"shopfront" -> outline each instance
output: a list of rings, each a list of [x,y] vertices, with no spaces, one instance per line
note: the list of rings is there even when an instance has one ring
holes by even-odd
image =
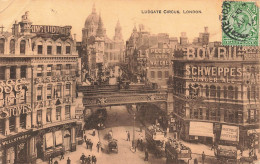
[[[0,149],[0,163],[6,164],[5,163],[11,164],[28,163],[29,163],[31,158],[29,152],[31,152],[30,147],[30,140],[32,137],[32,130],[30,130],[26,132],[22,132],[16,135],[5,138],[0,141],[1,146]]]
[[[40,158],[45,161],[49,160],[49,159],[51,155],[55,156],[59,156],[62,152],[71,151],[75,151],[76,149],[76,136],[75,138],[76,132],[76,122],[71,122],[73,123],[69,123],[52,127],[47,128],[39,130],[37,133],[36,140],[37,158]]]

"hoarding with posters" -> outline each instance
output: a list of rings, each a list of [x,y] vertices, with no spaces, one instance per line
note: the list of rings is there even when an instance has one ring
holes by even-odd
[[[233,141],[239,141],[239,128],[240,127],[236,126],[222,125],[220,140]]]
[[[214,136],[213,131],[213,125],[212,123],[202,122],[191,122],[193,121],[190,122],[189,135],[196,136],[212,137]]]

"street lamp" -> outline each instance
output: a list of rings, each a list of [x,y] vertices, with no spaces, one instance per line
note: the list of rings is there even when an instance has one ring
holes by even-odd
[[[133,131],[133,135],[132,146],[135,150],[135,121],[136,117],[135,112],[133,116],[134,116],[134,120]]]

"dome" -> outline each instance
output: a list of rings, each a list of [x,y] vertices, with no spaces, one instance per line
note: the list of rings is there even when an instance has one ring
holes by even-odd
[[[96,12],[95,5],[93,5],[92,12],[87,18],[85,22],[85,28],[88,28],[92,23],[93,22],[96,27],[98,26],[99,18],[98,14]]]

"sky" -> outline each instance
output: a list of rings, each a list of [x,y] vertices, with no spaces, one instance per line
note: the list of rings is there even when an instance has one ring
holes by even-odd
[[[194,37],[198,37],[199,33],[204,31],[204,27],[207,26],[210,34],[210,41],[221,41],[221,22],[219,18],[221,11],[222,0],[163,0],[165,1],[159,0],[0,0],[0,26],[3,25],[7,31],[11,31],[12,24],[16,21],[21,21],[21,16],[27,11],[29,11],[29,18],[33,23],[35,25],[55,25],[59,26],[72,25],[72,34],[76,33],[77,37],[77,41],[81,41],[82,29],[84,25],[86,18],[91,14],[93,5],[95,4],[97,13],[100,13],[107,33],[108,37],[113,38],[116,24],[119,19],[122,28],[122,32],[124,40],[128,40],[135,25],[144,24],[146,30],[150,31],[152,34],[163,33],[169,33],[170,36],[175,37],[180,37],[181,32],[186,32],[190,42],[192,41]],[[162,14],[143,14],[141,10],[161,10]],[[182,14],[163,14],[163,10],[179,10]],[[195,14],[184,14],[182,10],[196,10],[202,12]]]

